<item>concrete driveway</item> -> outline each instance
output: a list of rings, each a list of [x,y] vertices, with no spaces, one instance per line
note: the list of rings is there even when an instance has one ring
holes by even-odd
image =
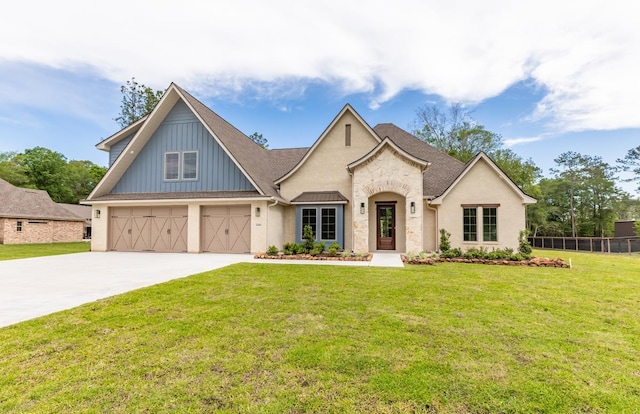
[[[135,289],[152,285],[240,262],[249,262],[254,260],[251,255],[223,254],[196,254],[100,252],[92,252],[4,261],[0,261],[0,327],[34,318]]]

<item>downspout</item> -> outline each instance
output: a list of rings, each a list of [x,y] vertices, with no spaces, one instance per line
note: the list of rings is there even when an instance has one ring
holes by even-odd
[[[438,210],[435,208],[430,206],[430,201],[427,197],[426,201],[426,205],[427,209],[434,211],[435,217],[435,237],[436,251],[439,250],[439,245],[438,240],[439,240],[438,236],[439,232],[438,225]]]

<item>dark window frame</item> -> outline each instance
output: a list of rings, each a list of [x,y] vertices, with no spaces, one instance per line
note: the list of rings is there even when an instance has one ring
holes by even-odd
[[[314,238],[315,240],[317,237],[317,208],[313,207],[314,208],[301,208],[301,221],[300,236],[304,241],[304,229],[307,225],[311,226],[313,230]],[[313,215],[306,215],[305,217],[305,212],[313,212]],[[310,218],[313,217],[313,220]]]
[[[337,225],[338,215],[337,208],[333,207],[320,207],[320,240],[325,241],[337,241],[337,230],[338,226]],[[326,233],[332,233],[334,237],[325,237],[325,211],[332,211],[334,216],[326,218],[333,218],[333,223],[327,223],[327,225],[332,226],[332,229],[328,229]]]
[[[483,207],[483,241],[494,242],[498,242],[497,216],[497,207]]]
[[[463,242],[478,242],[477,231],[477,207],[463,207]]]

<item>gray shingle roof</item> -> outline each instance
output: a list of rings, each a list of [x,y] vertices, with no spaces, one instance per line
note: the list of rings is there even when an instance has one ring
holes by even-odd
[[[290,201],[293,203],[321,203],[336,202],[341,203],[348,202],[348,199],[344,196],[338,191],[320,191],[316,192],[304,192],[299,195]]]
[[[0,179],[0,217],[68,221],[83,221],[83,219],[53,201],[46,191],[16,187],[4,180]]]
[[[424,172],[423,179],[423,192],[424,196],[439,196],[449,187],[462,172],[465,168],[465,164],[412,135],[393,124],[389,123],[379,124],[372,129],[382,138],[389,137],[392,141],[406,152],[431,163],[430,167]]]

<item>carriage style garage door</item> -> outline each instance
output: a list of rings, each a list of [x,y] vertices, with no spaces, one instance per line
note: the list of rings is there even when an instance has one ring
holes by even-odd
[[[169,207],[163,206],[161,207],[115,207],[111,209],[110,218],[110,250],[125,251],[187,252],[187,220],[188,210],[187,206],[177,206]]]
[[[206,252],[225,253],[247,253],[251,251],[251,205],[238,205],[236,206],[202,206],[201,221],[202,251]]]

